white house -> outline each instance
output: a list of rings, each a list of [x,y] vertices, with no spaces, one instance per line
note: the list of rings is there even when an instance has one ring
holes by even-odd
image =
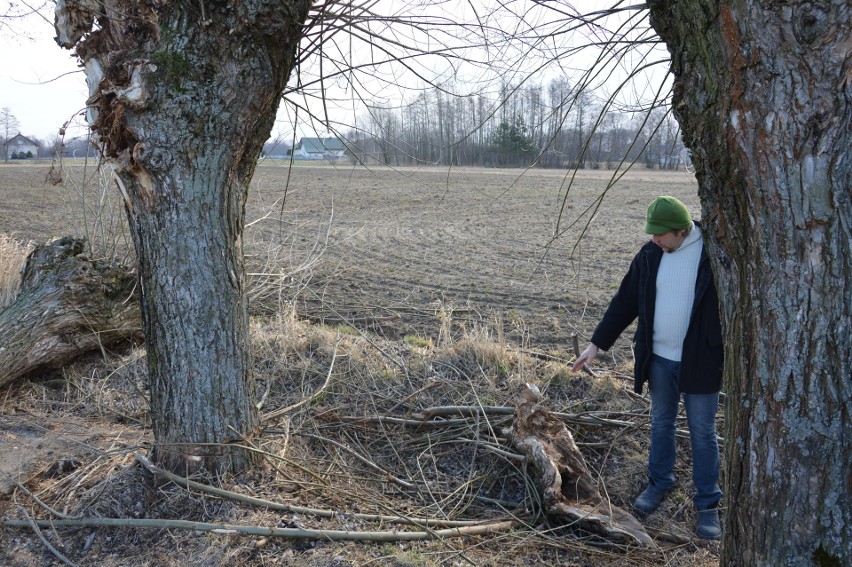
[[[318,138],[302,137],[294,150],[294,159],[317,160],[329,160],[334,161],[346,158],[346,150],[344,144],[340,139],[331,137],[325,138]]]
[[[10,139],[4,144],[6,152],[6,159],[21,158],[34,158],[38,157],[38,146],[31,140],[19,134]]]

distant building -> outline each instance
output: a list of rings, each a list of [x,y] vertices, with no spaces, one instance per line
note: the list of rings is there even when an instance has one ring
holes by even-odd
[[[346,158],[346,147],[340,139],[331,137],[325,138],[317,138],[303,137],[296,146],[293,151],[293,155],[294,159],[314,160],[325,160],[336,161]]]
[[[6,159],[21,159],[34,158],[38,157],[38,146],[31,140],[19,134],[10,139],[4,144],[6,151]]]

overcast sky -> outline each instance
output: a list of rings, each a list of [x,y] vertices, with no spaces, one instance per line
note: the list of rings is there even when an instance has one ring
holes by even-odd
[[[21,133],[27,136],[34,136],[46,141],[57,134],[60,127],[83,109],[87,95],[84,76],[71,53],[59,47],[53,40],[54,30],[48,22],[39,18],[28,18],[26,32],[30,38],[0,33],[0,51],[2,58],[0,65],[0,108],[7,106],[18,121]]]

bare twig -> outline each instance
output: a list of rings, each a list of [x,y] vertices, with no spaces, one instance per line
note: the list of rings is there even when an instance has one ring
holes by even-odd
[[[43,502],[13,477],[6,472],[2,471],[5,476],[20,490],[40,506],[50,513],[52,515],[58,518],[67,518],[67,515],[55,510]]]
[[[261,499],[214,487],[190,480],[155,466],[142,453],[137,453],[136,459],[148,469],[151,473],[171,481],[180,486],[221,497],[268,509],[297,514],[304,514],[327,518],[340,517],[344,512],[326,509],[321,509],[298,506]],[[411,518],[398,515],[386,515],[355,513],[344,513],[360,520],[400,524],[407,523],[422,526],[464,527],[481,525],[482,521],[466,520],[449,520],[430,518]]]
[[[484,415],[512,415],[514,412],[514,407],[510,406],[438,406],[425,409],[411,415],[414,419],[427,420],[437,417],[456,416],[470,417]]]
[[[372,469],[385,475],[387,480],[407,489],[412,489],[416,488],[414,484],[410,482],[397,477],[346,445],[330,439],[307,433],[301,433],[298,435],[330,443],[354,456],[358,460]]]
[[[579,358],[581,353],[579,345],[579,341],[577,333],[572,333],[571,336],[572,341],[575,354],[576,357]],[[595,377],[595,374],[585,363],[581,369],[590,376]]]
[[[328,417],[329,411],[317,416],[326,421],[344,423],[356,425],[378,424],[397,425],[416,428],[435,427],[450,427],[469,424],[469,418],[439,420],[434,420],[412,419],[389,416],[342,416],[334,415],[333,419]],[[269,432],[274,432],[277,430],[266,430]]]
[[[55,548],[47,539],[40,530],[40,527],[52,527],[52,523],[49,521],[35,521],[26,511],[22,506],[17,506],[18,510],[25,518],[25,520],[20,521],[22,526],[30,526],[41,541],[56,558],[66,565],[71,567],[75,567],[76,565]]]

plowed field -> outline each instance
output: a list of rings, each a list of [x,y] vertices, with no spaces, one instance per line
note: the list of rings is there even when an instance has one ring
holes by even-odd
[[[571,332],[590,333],[638,247],[646,240],[643,230],[645,207],[658,194],[673,194],[687,202],[696,215],[699,210],[694,179],[686,172],[655,172],[642,169],[623,177],[607,194],[597,211],[593,210],[613,173],[604,171],[579,171],[564,201],[568,180],[564,171],[469,169],[372,170],[337,167],[297,167],[293,171],[281,218],[286,226],[298,232],[296,256],[327,242],[323,255],[312,268],[310,282],[298,296],[299,315],[370,329],[395,338],[415,334],[437,341],[441,325],[450,314],[454,334],[476,324],[486,325],[523,346],[539,349],[565,348]],[[252,211],[267,210],[283,192],[282,176],[270,167],[259,167]]]
[[[642,232],[645,207],[656,194],[672,194],[684,200],[696,215],[699,209],[694,178],[687,172],[659,172],[640,168],[628,173],[607,192],[599,208],[595,208],[613,173],[600,170],[579,171],[564,198],[571,178],[565,171],[422,168],[393,169],[298,163],[290,171],[283,165],[264,161],[257,170],[247,211],[247,253],[255,287],[252,309],[256,314],[271,314],[284,301],[296,306],[299,317],[376,332],[393,339],[412,335],[438,342],[440,332],[458,334],[478,324],[525,347],[544,350],[566,349],[571,332],[579,332],[582,342],[591,332],[636,250],[646,238]],[[70,168],[64,185],[48,186],[44,182],[49,165],[0,165],[0,231],[41,241],[70,232],[83,232],[81,186],[95,192],[100,177],[90,166],[84,178],[81,168]],[[92,224],[94,195],[86,201],[88,224]],[[616,352],[627,352],[628,340],[621,340]]]

